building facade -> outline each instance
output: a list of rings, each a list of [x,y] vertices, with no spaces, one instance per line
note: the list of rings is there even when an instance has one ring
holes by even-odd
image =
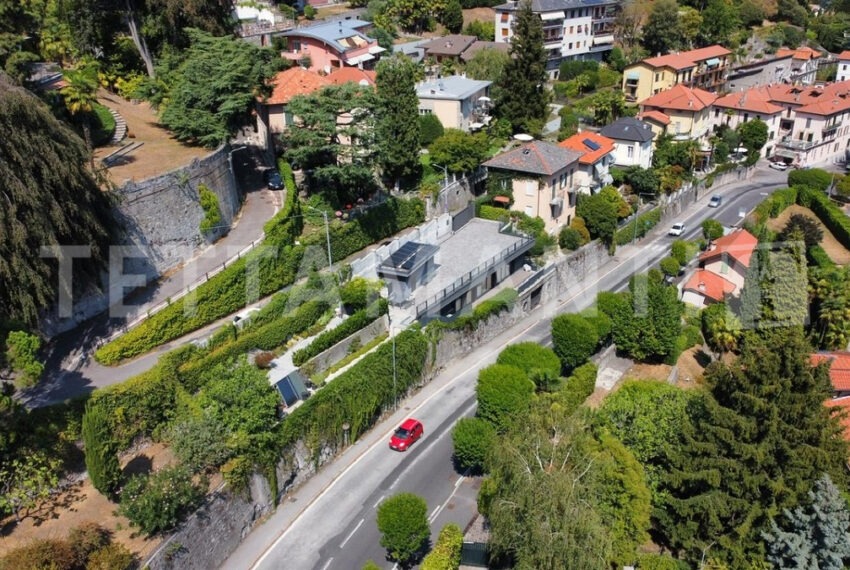
[[[590,131],[579,132],[559,143],[561,147],[581,153],[579,160],[579,167],[576,173],[575,185],[579,193],[590,194],[598,193],[605,186],[612,183],[613,179],[609,172],[610,166],[614,163],[615,141],[604,136]]]
[[[836,75],[836,81],[839,82],[850,80],[850,50],[844,50],[838,57]]]
[[[496,156],[483,164],[490,174],[503,176],[503,182],[510,185],[514,202],[513,209],[532,217],[539,217],[544,221],[546,231],[551,234],[557,233],[563,226],[569,226],[574,216],[577,194],[577,175],[581,153],[542,141],[533,141]]]
[[[730,72],[727,83],[728,91],[733,92],[754,87],[778,83],[790,83],[792,79],[792,57],[790,54],[781,57],[775,56],[769,59],[764,59],[738,66]]]
[[[810,85],[815,82],[817,71],[820,61],[824,54],[806,46],[795,49],[781,49],[776,52],[777,57],[791,56],[791,67],[790,82],[806,85]]]
[[[695,50],[644,59],[627,67],[624,72],[622,88],[627,100],[633,102],[640,101],[678,85],[701,89],[710,92],[723,91],[729,74],[732,52],[721,46],[715,45]]]
[[[650,168],[652,163],[654,131],[648,123],[632,117],[623,117],[600,129],[600,134],[614,141],[615,149],[613,155],[614,165],[622,167],[637,166],[644,168]]]
[[[490,122],[490,116],[491,102],[489,96],[489,90],[492,82],[470,79],[463,76],[451,76],[421,83],[417,85],[416,90],[419,101],[419,114],[433,114],[439,119],[444,128],[451,128],[467,131],[480,129]]]
[[[288,45],[287,49],[281,52],[282,57],[295,61],[312,71],[330,74],[334,69],[344,67],[358,67],[362,69],[373,69],[384,49],[378,45],[377,41],[367,35],[372,27],[372,23],[360,20],[353,19],[332,21],[312,26],[299,28],[285,32],[279,36],[286,38]]]
[[[698,88],[690,88],[680,83],[671,88],[658,93],[640,102],[640,118],[650,123],[657,134],[666,133],[673,136],[674,140],[681,141],[691,140],[704,141],[710,132],[710,116],[711,106],[717,97],[713,94]]]
[[[557,79],[561,62],[568,60],[602,60],[605,54],[614,48],[614,24],[621,5],[621,0],[531,0],[532,11],[541,18],[544,36],[544,46],[547,56],[547,71],[552,79]],[[517,0],[511,0],[506,3],[495,7],[495,42],[508,43],[513,35],[513,28],[516,15],[522,4]]]

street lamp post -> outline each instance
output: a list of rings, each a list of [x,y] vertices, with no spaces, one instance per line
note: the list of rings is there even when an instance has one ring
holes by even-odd
[[[637,230],[639,214],[640,206],[640,200],[641,196],[654,196],[654,194],[648,193],[638,193],[638,202],[636,212],[635,210],[634,230],[632,243],[635,243],[637,238]]]
[[[439,168],[443,170],[444,174],[444,188],[449,185],[448,184],[448,180],[447,167],[432,162],[431,165]]]

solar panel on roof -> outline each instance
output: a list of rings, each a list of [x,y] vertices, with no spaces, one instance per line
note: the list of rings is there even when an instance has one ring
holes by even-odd
[[[392,263],[396,268],[408,269],[412,267],[416,254],[421,248],[421,244],[414,242],[408,242],[403,245],[395,252],[390,257]]]
[[[582,142],[587,147],[594,151],[598,150],[602,147],[597,143],[595,142],[590,139],[585,138]]]

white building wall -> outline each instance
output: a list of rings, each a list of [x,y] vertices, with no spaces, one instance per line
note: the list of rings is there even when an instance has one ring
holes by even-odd
[[[836,81],[838,82],[848,80],[850,80],[850,60],[839,60],[837,67],[837,72]]]

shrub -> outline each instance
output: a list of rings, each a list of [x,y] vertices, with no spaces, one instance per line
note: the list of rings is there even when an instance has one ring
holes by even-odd
[[[636,220],[634,219],[621,229],[616,232],[614,239],[616,245],[625,245],[631,242],[635,237],[639,238],[643,237],[660,222],[661,216],[661,208],[656,208],[638,216]]]
[[[689,260],[689,247],[687,242],[677,238],[671,245],[671,256],[678,262],[680,266],[686,266]]]
[[[28,333],[24,331],[13,331],[8,334],[6,341],[6,357],[13,370],[20,372],[23,380],[23,386],[32,386],[36,384],[43,372],[43,364],[37,360],[37,354],[41,346],[41,339],[37,336]]]
[[[675,559],[670,555],[654,554],[639,554],[637,558],[637,567],[643,570],[687,570],[691,567],[684,561]]]
[[[584,318],[577,314],[562,314],[552,320],[552,338],[554,350],[560,359],[563,367],[568,372],[585,362],[595,351],[599,343],[599,339],[596,328]]]
[[[589,308],[581,313],[581,316],[589,323],[593,326],[597,333],[600,345],[606,344],[610,339],[612,328],[612,322],[609,316],[605,313],[595,308]]]
[[[666,275],[672,277],[678,275],[681,269],[681,267],[678,260],[671,256],[662,259],[659,264],[661,271]]]
[[[708,219],[703,221],[701,227],[702,227],[703,237],[707,240],[714,240],[723,236],[724,230],[722,224],[718,221],[714,219]]]
[[[453,523],[448,523],[440,532],[436,544],[430,553],[424,558],[420,567],[421,570],[457,570],[460,564],[464,537],[462,531],[459,526]]]
[[[339,290],[340,300],[347,309],[352,312],[365,308],[373,299],[377,294],[377,288],[366,279],[361,277],[357,277],[339,286]]]
[[[90,401],[82,421],[82,432],[85,449],[85,464],[92,484],[99,492],[111,499],[120,484],[121,470],[117,454],[119,448],[113,438],[113,433],[104,409]]]
[[[96,523],[92,522],[85,522],[71,530],[68,537],[68,540],[74,552],[74,564],[79,567],[84,568],[91,554],[108,545],[111,539],[110,531]]]
[[[267,369],[271,368],[271,365],[275,358],[275,353],[267,351],[263,351],[254,356],[254,362],[257,367],[261,369]]]
[[[568,412],[572,412],[578,409],[584,402],[594,391],[598,369],[596,365],[589,362],[575,369],[572,375],[567,379],[558,394],[558,399]]]
[[[788,241],[794,239],[799,235],[804,240],[806,248],[809,248],[819,244],[823,237],[823,232],[819,225],[815,220],[808,216],[800,214],[793,214],[777,238],[782,241]]]
[[[474,473],[486,472],[487,458],[497,440],[496,432],[492,424],[484,419],[475,417],[476,418],[461,418],[456,424],[452,431],[454,457],[459,469],[464,470],[469,470]]]
[[[444,134],[444,127],[436,115],[430,113],[421,115],[418,118],[420,129],[420,141],[423,147],[428,147],[432,142],[440,137]]]
[[[832,234],[844,247],[850,248],[850,220],[839,207],[832,203],[830,199],[823,193],[807,188],[800,188],[798,196],[798,200],[801,205],[809,207]]]
[[[167,467],[148,476],[138,475],[130,479],[122,492],[119,511],[144,533],[148,536],[174,528],[182,516],[200,502],[204,495],[202,486],[193,484],[191,472],[182,467]]]
[[[134,566],[135,562],[135,557],[124,545],[117,543],[112,543],[92,553],[87,562],[86,570],[126,570]]]
[[[576,229],[569,227],[563,227],[559,234],[559,246],[563,249],[572,251],[577,249],[581,246],[582,240],[582,236]]]
[[[830,268],[835,266],[835,264],[825,251],[820,245],[816,245],[807,249],[807,256],[810,264],[822,268]]]
[[[584,245],[590,241],[590,234],[586,226],[585,222],[583,218],[577,216],[573,218],[571,222],[570,227],[578,232],[581,238],[580,245]]]
[[[198,187],[200,205],[204,213],[204,216],[200,223],[199,229],[201,233],[206,233],[222,225],[222,220],[218,196],[206,186],[201,183]]]
[[[74,570],[74,552],[69,542],[65,540],[51,539],[36,539],[25,545],[8,551],[0,560],[0,570]]]
[[[559,358],[552,350],[534,342],[523,342],[509,345],[501,351],[497,359],[497,364],[513,366],[522,370],[529,375],[535,370],[540,370],[556,377],[560,374],[561,366]]]
[[[825,170],[813,168],[811,169],[805,169],[791,170],[788,175],[788,185],[792,187],[796,187],[805,186],[823,192],[827,190],[831,184],[833,179],[833,175]]]
[[[391,558],[405,565],[419,552],[427,542],[430,536],[430,530],[427,515],[427,505],[424,499],[411,493],[400,493],[387,499],[380,504],[377,511],[377,526],[382,535],[380,542],[388,551]]]
[[[440,321],[433,321],[427,326],[435,328],[446,328],[454,330],[471,330],[477,327],[478,323],[485,320],[491,316],[513,308],[515,302],[518,297],[517,291],[513,289],[508,288],[500,291],[491,298],[481,302],[473,308],[471,313],[463,315],[448,323]]]
[[[389,311],[386,299],[380,299],[371,306],[360,310],[346,319],[338,326],[322,333],[318,336],[307,346],[293,353],[293,363],[299,367],[311,358],[332,347],[344,339],[367,326]]]
[[[476,389],[478,402],[478,416],[490,422],[498,431],[502,432],[506,430],[516,418],[520,416],[529,407],[534,390],[534,385],[524,371],[513,366],[494,364],[479,371],[478,381]]]
[[[491,206],[484,204],[480,204],[478,207],[477,216],[483,219],[494,221],[506,222],[510,217],[510,212],[502,208]]]
[[[181,463],[193,472],[197,472],[222,465],[234,453],[228,444],[228,440],[231,436],[231,432],[216,414],[211,411],[205,411],[198,417],[191,417],[176,423],[169,431],[167,438],[171,444],[172,450]]]

